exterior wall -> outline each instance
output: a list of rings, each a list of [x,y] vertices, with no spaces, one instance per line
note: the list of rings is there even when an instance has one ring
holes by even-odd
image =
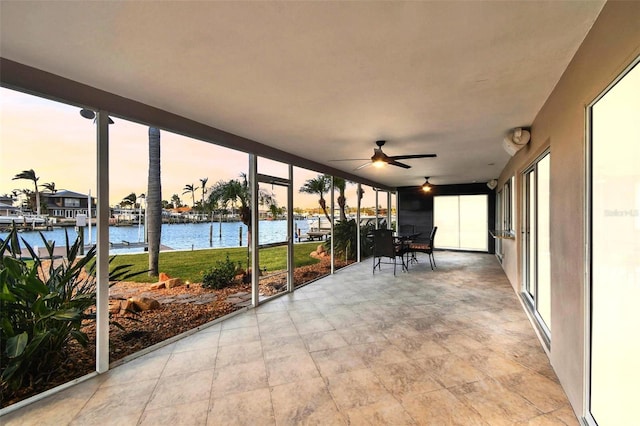
[[[427,236],[431,231],[434,225],[434,204],[433,197],[440,195],[473,195],[484,194],[488,195],[488,229],[491,230],[495,228],[495,191],[491,190],[483,183],[473,183],[469,184],[447,185],[435,185],[430,193],[424,193],[420,186],[414,187],[402,187],[398,188],[398,226],[405,225],[413,225],[415,232],[420,232]],[[495,239],[487,234],[487,245],[489,253],[495,253]],[[435,245],[437,248],[437,237]]]
[[[551,155],[551,340],[550,360],[576,413],[582,416],[584,408],[585,377],[585,329],[589,319],[585,317],[586,290],[585,275],[585,196],[586,190],[585,123],[585,109],[640,53],[640,2],[623,2],[611,1],[606,4],[597,20],[552,93],[532,123],[532,142],[512,158],[500,175],[499,186],[511,176],[515,176],[516,200],[515,222],[516,240],[504,243],[505,260],[503,266],[516,291],[521,292],[521,231],[522,182],[520,174],[542,152],[550,145]]]

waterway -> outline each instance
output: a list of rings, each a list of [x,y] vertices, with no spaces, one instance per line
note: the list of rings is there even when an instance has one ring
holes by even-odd
[[[212,223],[180,224],[163,224],[161,234],[161,245],[176,250],[183,250],[247,246],[247,227],[240,222],[214,222]],[[259,244],[268,244],[286,240],[286,220],[281,220],[259,221]],[[144,233],[144,226],[109,226],[109,241],[115,245],[120,245],[124,242],[133,243],[143,243]],[[58,228],[48,231],[40,231],[47,241],[55,241],[57,247],[65,247],[65,233],[68,234],[70,242],[74,241],[78,235],[78,231],[74,227]],[[20,233],[20,237],[32,246],[44,247],[39,231],[25,231]],[[89,238],[88,228],[84,228],[84,244],[95,243],[97,230],[94,225]],[[111,253],[124,253],[143,252],[142,246],[135,248],[124,248],[110,249]],[[306,220],[296,220],[294,225],[304,235],[310,226]],[[6,239],[8,234],[0,232],[0,239]]]

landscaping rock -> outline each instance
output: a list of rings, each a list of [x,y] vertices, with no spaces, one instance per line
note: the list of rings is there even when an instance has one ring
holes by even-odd
[[[109,300],[109,313],[113,315],[119,314],[121,310],[121,301],[119,300]]]
[[[130,302],[136,307],[138,311],[143,311],[157,309],[160,307],[160,303],[154,299],[143,297],[133,297],[128,299],[128,302]],[[135,311],[136,309],[132,309]]]
[[[151,290],[157,290],[166,288],[169,289],[180,286],[183,284],[181,279],[179,278],[169,278],[169,279],[153,284],[148,288]]]
[[[159,282],[154,284],[153,284],[148,288],[151,290],[155,290],[162,289],[166,288],[166,286],[165,282]]]
[[[120,313],[124,315],[128,313],[132,313],[139,312],[140,310],[138,306],[136,305],[132,299],[127,299],[124,301],[122,301],[120,305],[121,307]]]
[[[182,280],[179,278],[172,278],[170,279],[169,279],[164,282],[167,289],[168,288],[173,288],[182,285]]]
[[[158,281],[161,282],[169,280],[171,278],[165,273],[161,272],[159,275]]]

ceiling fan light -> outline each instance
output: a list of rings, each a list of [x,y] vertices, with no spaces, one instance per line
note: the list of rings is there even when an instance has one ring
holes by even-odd
[[[430,192],[432,188],[428,181],[429,177],[425,177],[425,182],[421,187],[422,191],[426,193]]]
[[[378,160],[373,160],[372,165],[377,168],[381,168],[385,166],[386,164],[386,162],[380,159],[376,159]]]

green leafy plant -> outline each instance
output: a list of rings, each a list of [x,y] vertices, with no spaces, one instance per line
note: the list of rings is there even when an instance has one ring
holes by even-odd
[[[238,267],[234,262],[229,259],[228,253],[224,261],[216,261],[215,266],[203,273],[202,286],[208,288],[221,289],[230,285],[232,282],[238,271]]]
[[[2,349],[0,360],[1,373],[0,380],[0,389],[4,398],[8,391],[14,391],[24,385],[32,386],[46,380],[58,371],[70,341],[75,340],[83,346],[88,344],[88,337],[81,329],[83,322],[95,320],[95,310],[97,281],[96,276],[95,247],[88,250],[85,256],[80,256],[81,243],[78,238],[71,245],[66,235],[66,253],[63,259],[46,262],[23,240],[25,247],[31,256],[30,260],[22,259],[17,231],[14,227],[0,246],[0,341]],[[121,265],[111,269],[109,280],[115,282],[137,274],[129,273],[129,265]],[[55,244],[49,242],[40,234],[49,259],[54,259]]]
[[[334,225],[333,235],[334,245],[334,249],[336,256],[350,260],[355,260],[357,255],[357,239],[358,227],[355,219],[342,221]],[[372,248],[370,240],[368,236],[375,227],[372,225],[367,225],[360,228],[360,247],[362,257],[368,257],[372,252]],[[325,249],[329,250],[331,245],[331,238],[325,242]]]

